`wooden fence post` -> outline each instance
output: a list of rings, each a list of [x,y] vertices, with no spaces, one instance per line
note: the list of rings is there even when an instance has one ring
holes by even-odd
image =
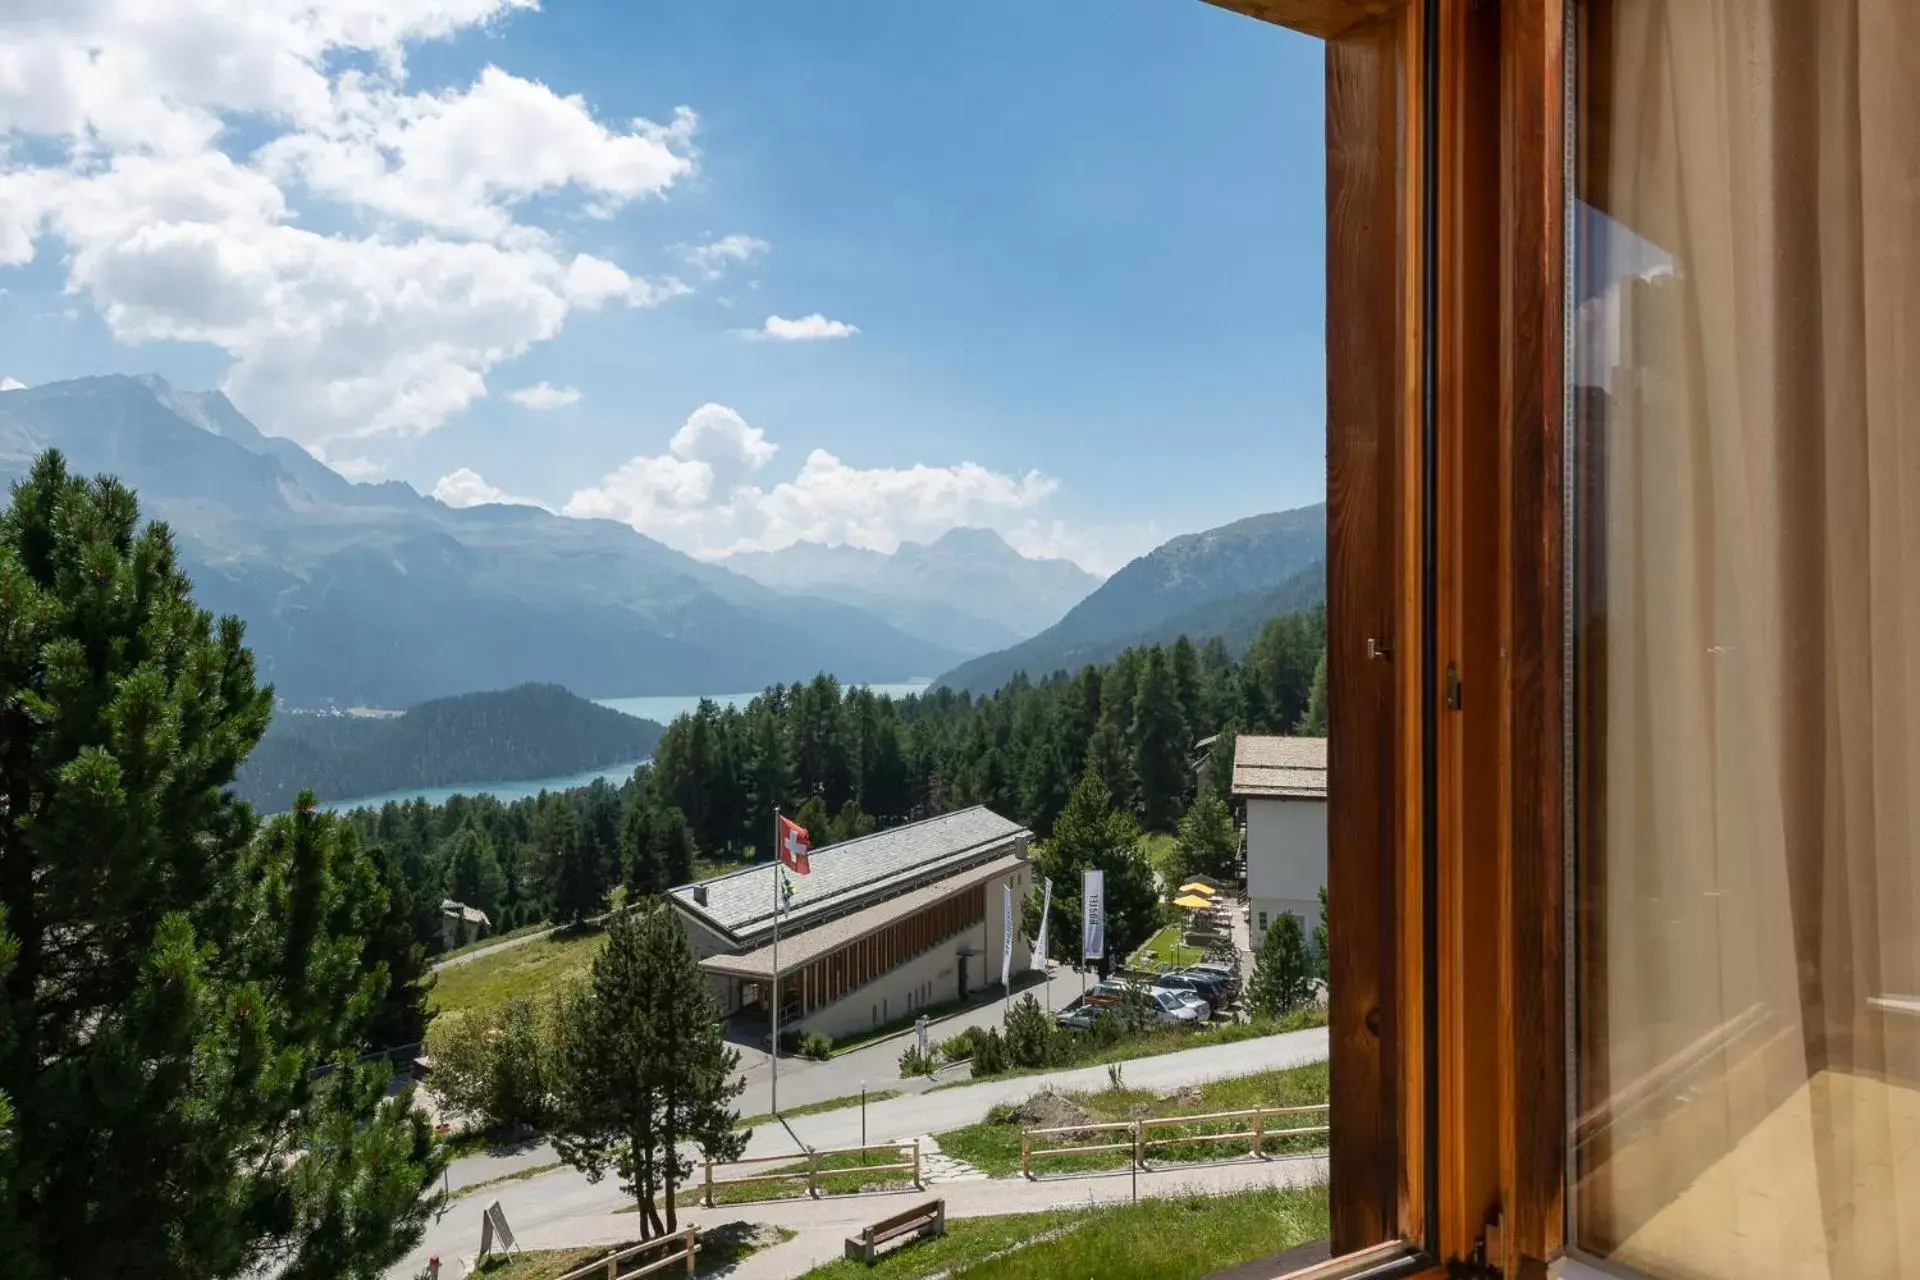
[[[1023,1131],[1021,1142],[1021,1173],[1023,1178],[1031,1181],[1030,1160],[1030,1149],[1031,1139],[1029,1135]]]
[[[916,1190],[924,1190],[924,1184],[922,1179],[921,1156],[921,1144],[917,1137],[913,1143],[913,1184]]]
[[[1263,1158],[1262,1147],[1263,1125],[1263,1111],[1257,1107],[1254,1112],[1253,1123],[1253,1154],[1255,1158]]]
[[[810,1198],[818,1198],[820,1193],[818,1187],[819,1158],[816,1149],[808,1147],[808,1194]]]
[[[689,1227],[684,1230],[684,1240],[686,1273],[690,1278],[696,1274],[697,1234],[697,1228]]]
[[[1136,1167],[1144,1167],[1142,1140],[1142,1128],[1140,1122],[1135,1121],[1133,1127],[1133,1162]]]
[[[713,1173],[714,1161],[707,1157],[704,1161],[704,1202],[706,1207],[710,1208],[714,1207],[713,1193]]]

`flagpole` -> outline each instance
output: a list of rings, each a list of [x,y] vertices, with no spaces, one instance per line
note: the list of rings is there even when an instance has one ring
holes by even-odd
[[[772,966],[773,970],[772,991],[772,1030],[771,1053],[772,1072],[770,1090],[770,1113],[778,1116],[777,1095],[779,1045],[779,1022],[781,997],[778,947],[779,937],[780,887],[779,807],[776,803],[774,807],[775,828],[773,850],[775,854],[772,879],[774,912],[773,919]]]

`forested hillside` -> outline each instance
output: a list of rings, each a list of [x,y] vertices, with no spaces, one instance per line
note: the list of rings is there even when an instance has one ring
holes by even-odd
[[[1087,663],[1107,660],[1124,648],[1145,643],[1169,643],[1183,633],[1199,642],[1236,625],[1248,641],[1265,618],[1308,607],[1324,598],[1325,504],[1246,518],[1211,530],[1177,537],[1126,565],[1048,629],[1013,647],[972,659],[941,676],[934,683],[977,694],[993,691],[1021,672],[1036,680],[1060,670],[1075,671]],[[1245,606],[1250,600],[1270,611],[1252,614]]]
[[[529,684],[502,691],[464,695],[422,703],[398,717],[280,713],[243,767],[236,785],[240,796],[268,813],[288,809],[301,789],[311,789],[321,799],[345,798],[407,789],[564,776],[646,757],[661,737],[661,725],[597,705],[556,685]]]
[[[973,699],[946,691],[896,701],[819,676],[809,683],[773,687],[740,709],[707,703],[667,727],[647,765],[623,788],[605,785],[506,804],[488,797],[457,797],[440,806],[419,802],[354,812],[348,820],[412,876],[422,902],[447,894],[484,909],[500,928],[569,913],[559,888],[587,868],[595,903],[624,875],[631,891],[654,892],[690,877],[696,858],[712,863],[767,855],[775,804],[813,832],[816,846],[974,804],[984,804],[1047,836],[1089,763],[1120,809],[1149,831],[1174,831],[1202,783],[1193,767],[1195,741],[1224,730],[1277,734],[1324,727],[1325,705],[1314,693],[1325,640],[1324,607],[1271,620],[1238,662],[1221,642],[1161,645],[1125,651],[1114,662],[1038,684],[1019,678],[989,698]],[[426,921],[423,941],[437,946],[437,921]]]

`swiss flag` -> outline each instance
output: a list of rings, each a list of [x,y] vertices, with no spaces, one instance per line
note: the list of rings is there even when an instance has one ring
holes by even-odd
[[[799,875],[810,875],[810,840],[808,831],[780,815],[778,819],[778,859]]]

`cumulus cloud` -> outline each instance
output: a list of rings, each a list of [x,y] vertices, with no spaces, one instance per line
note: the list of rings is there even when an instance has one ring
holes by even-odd
[[[324,460],[329,467],[347,479],[357,481],[369,479],[386,472],[386,464],[377,462],[363,455],[350,458]]]
[[[928,539],[959,525],[1003,526],[1021,519],[1056,492],[1059,482],[1036,471],[1014,476],[967,462],[941,466],[858,468],[819,448],[810,452],[790,480],[763,479],[779,447],[730,408],[709,403],[698,408],[673,435],[664,454],[636,456],[593,486],[575,491],[562,510],[570,516],[612,518],[695,555],[715,556],[743,550],[776,549],[801,540],[850,544],[890,552],[906,539]]]
[[[28,384],[10,376],[0,377],[0,391],[9,391],[27,389]]]
[[[736,232],[705,244],[687,247],[683,256],[709,279],[718,279],[729,265],[746,262],[770,249],[768,241]]]
[[[483,505],[506,505],[539,506],[533,499],[515,496],[502,489],[487,482],[481,475],[469,468],[461,467],[439,479],[434,485],[431,496],[450,507],[465,508]]]
[[[579,389],[572,387],[556,387],[545,381],[512,391],[507,394],[507,399],[526,408],[537,410],[551,410],[570,406],[578,402],[582,395]]]
[[[809,341],[847,338],[859,332],[858,326],[829,318],[818,312],[796,319],[791,319],[775,315],[768,316],[761,329],[745,331],[747,336],[757,339],[784,341]]]
[[[176,340],[213,344],[234,358],[225,388],[244,409],[302,442],[430,431],[480,397],[491,368],[558,334],[574,307],[653,306],[690,291],[682,280],[642,278],[603,258],[570,252],[526,215],[562,199],[597,217],[664,194],[694,171],[696,116],[682,107],[667,122],[599,120],[583,99],[489,65],[469,85],[423,89],[409,83],[407,55],[420,42],[450,37],[537,7],[534,0],[115,0],[29,0],[0,7],[0,268],[52,255],[65,264],[67,292],[87,298],[121,342]],[[236,135],[259,144],[240,152]]]

